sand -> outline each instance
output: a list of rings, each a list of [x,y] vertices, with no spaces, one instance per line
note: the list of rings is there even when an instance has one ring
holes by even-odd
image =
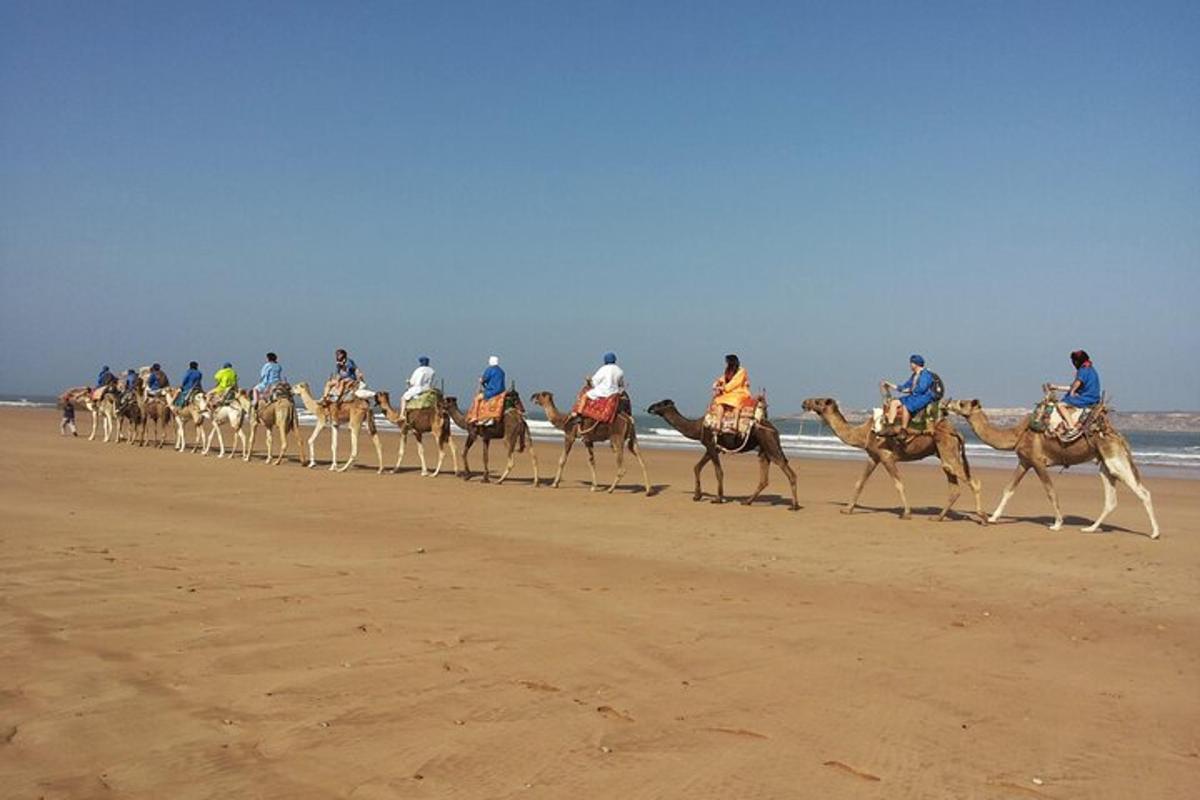
[[[1102,504],[1099,480],[1082,474],[1055,476],[1070,528],[1052,534],[1044,495],[1029,481],[1009,506],[1017,520],[985,528],[964,519],[935,524],[928,517],[946,493],[939,470],[910,466],[903,470],[918,519],[901,522],[890,482],[875,476],[855,516],[838,514],[860,467],[854,462],[799,460],[801,511],[786,511],[776,474],[766,504],[750,507],[691,502],[691,452],[647,451],[657,496],[589,494],[582,451],[575,452],[562,489],[531,488],[524,460],[504,487],[358,470],[341,475],[60,438],[53,411],[4,410],[0,550],[0,772],[3,797],[286,798],[1180,798],[1200,796],[1200,497],[1196,481],[1150,479],[1165,535],[1152,543],[1141,505],[1123,488],[1109,533],[1078,532]],[[730,458],[727,489],[742,496],[753,486],[754,459]],[[988,506],[995,502],[1007,473],[981,470]],[[396,437],[385,433],[385,460],[395,459]],[[611,457],[600,453],[600,475],[611,474]],[[558,448],[538,445],[547,466]]]

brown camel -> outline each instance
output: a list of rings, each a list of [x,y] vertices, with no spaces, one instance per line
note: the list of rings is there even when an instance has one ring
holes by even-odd
[[[140,446],[144,444],[145,423],[144,412],[141,396],[142,394],[140,382],[135,386],[132,396],[116,409],[116,428],[113,443],[121,442],[123,428],[128,425],[128,440],[131,445],[136,444]]]
[[[378,474],[384,470],[381,444],[369,400],[353,397],[335,402],[319,401],[313,397],[307,382],[300,382],[294,388],[294,392],[301,397],[307,411],[316,417],[316,425],[308,441],[309,449],[309,467],[316,467],[315,442],[323,428],[327,426],[331,428],[331,471],[346,471],[357,458],[359,429],[365,424],[377,452]],[[351,440],[351,451],[347,461],[339,468],[337,461],[337,447],[339,428],[342,423],[348,423]]]
[[[463,449],[463,480],[469,480],[471,475],[468,458],[470,449],[476,439],[483,441],[483,468],[482,483],[488,483],[490,479],[489,460],[489,447],[492,440],[504,439],[507,450],[507,460],[505,468],[499,476],[497,483],[503,483],[510,473],[515,463],[515,453],[528,447],[531,459],[534,487],[539,487],[539,480],[536,454],[533,448],[527,422],[523,413],[519,408],[508,408],[500,419],[489,426],[469,422],[457,405],[457,397],[450,396],[442,398],[440,405],[447,416],[459,427],[466,431],[467,436]]]
[[[172,421],[173,415],[172,407],[168,398],[163,393],[139,398],[141,409],[142,442],[145,442],[147,430],[151,422],[153,424],[156,447],[160,448],[164,445],[167,432]]]
[[[634,455],[643,473],[645,494],[650,495],[648,475],[637,444],[635,422],[631,415],[623,411],[618,412],[612,423],[602,423],[579,416],[569,417],[556,408],[552,393],[544,390],[531,395],[531,400],[543,408],[549,421],[564,433],[564,446],[551,487],[558,488],[567,458],[577,437],[583,442],[588,454],[588,462],[592,480],[591,491],[598,491],[595,467],[594,443],[609,441],[616,459],[616,473],[613,481],[606,491],[612,493],[625,473],[624,458],[625,446]]]
[[[1070,466],[1094,461],[1098,463],[1100,476],[1105,494],[1104,508],[1093,524],[1081,530],[1094,533],[1116,506],[1116,481],[1120,478],[1143,503],[1152,525],[1151,539],[1157,539],[1160,534],[1149,491],[1143,484],[1126,439],[1111,427],[1106,417],[1095,433],[1085,435],[1066,445],[1053,435],[1030,430],[1028,416],[1012,428],[997,428],[988,420],[979,400],[948,401],[945,408],[966,418],[972,429],[983,442],[998,450],[1015,451],[1019,463],[989,521],[996,522],[1022,479],[1031,468],[1041,481],[1055,513],[1055,520],[1049,529],[1060,530],[1064,522],[1057,495],[1047,469],[1052,466]]]
[[[962,481],[973,490],[978,518],[981,524],[987,523],[982,508],[980,480],[971,476],[965,449],[965,439],[947,419],[936,422],[932,433],[915,434],[902,437],[883,437],[873,431],[871,419],[855,427],[849,424],[832,398],[808,398],[803,403],[804,410],[816,413],[843,443],[866,451],[869,461],[856,484],[852,498],[842,513],[852,513],[865,483],[877,466],[882,465],[892,478],[903,505],[902,519],[910,519],[911,511],[896,463],[920,460],[937,454],[949,485],[949,496],[945,507],[935,518],[939,521],[944,520],[960,494]]]
[[[400,432],[400,440],[398,458],[392,473],[398,472],[404,457],[408,435],[411,431],[417,443],[422,475],[435,477],[440,473],[444,460],[445,448],[448,444],[451,453],[455,475],[459,475],[458,456],[450,431],[450,419],[441,407],[441,394],[438,392],[438,404],[430,408],[408,409],[404,415],[390,405],[390,394],[385,391],[376,392],[376,399],[388,420],[397,425]],[[438,451],[438,460],[432,474],[428,470],[423,442],[423,434],[433,434]]]
[[[695,482],[693,500],[698,501],[703,497],[701,486],[701,474],[705,465],[712,461],[717,480],[717,495],[713,502],[724,503],[723,480],[723,467],[720,460],[720,452],[735,453],[758,451],[760,470],[759,484],[751,496],[742,502],[747,506],[757,498],[768,484],[770,464],[774,463],[783,471],[789,482],[792,496],[791,510],[799,510],[796,476],[783,451],[778,431],[772,423],[764,419],[755,425],[749,437],[744,440],[731,432],[717,437],[714,431],[704,425],[702,419],[689,419],[680,413],[672,400],[667,399],[657,402],[648,408],[648,412],[660,416],[670,425],[687,438],[700,442],[705,447],[705,454],[694,468]]]
[[[255,439],[256,429],[260,424],[264,426],[267,452],[264,463],[271,463],[273,448],[273,435],[277,435],[280,441],[280,451],[273,465],[279,465],[286,455],[288,434],[294,431],[297,444],[299,461],[303,464],[305,454],[295,407],[291,397],[290,387],[280,383],[280,389],[273,395],[275,399],[263,399],[250,413],[250,427],[248,437],[248,444],[245,448],[243,460],[247,462],[251,459]]]

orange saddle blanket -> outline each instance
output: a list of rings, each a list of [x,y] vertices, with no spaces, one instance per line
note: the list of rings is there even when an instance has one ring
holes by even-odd
[[[621,405],[622,398],[627,400],[627,395],[620,393],[604,398],[588,398],[585,389],[578,396],[573,412],[592,420],[602,423],[611,423],[615,418]]]
[[[752,404],[743,406],[735,409],[717,404],[711,405],[704,418],[704,426],[720,434],[733,433],[743,437],[747,435],[753,426],[765,417],[765,408],[752,399]]]
[[[495,422],[501,418],[505,410],[505,401],[509,393],[505,392],[488,399],[484,399],[482,393],[477,393],[467,415],[467,421],[473,424],[479,424]]]

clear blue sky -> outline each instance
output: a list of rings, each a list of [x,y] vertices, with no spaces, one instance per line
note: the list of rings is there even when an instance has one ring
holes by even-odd
[[[832,394],[857,407],[875,400],[878,378],[904,376],[909,352],[923,352],[954,394],[995,404],[1031,403],[1042,380],[1069,378],[1068,351],[1089,348],[1119,408],[1200,408],[1200,153],[1200,3],[361,3],[3,2],[0,21],[0,392],[47,393],[94,378],[97,368],[162,361],[176,380],[191,357],[210,375],[225,358],[254,374],[267,348],[279,352],[292,379],[322,380],[335,346],[347,346],[379,388],[399,386],[420,353],[432,355],[450,390],[465,394],[490,353],[498,353],[520,388],[570,394],[609,348],[621,355],[640,407],[667,395],[697,411],[726,352],[737,351],[778,411],[797,410],[803,396]]]

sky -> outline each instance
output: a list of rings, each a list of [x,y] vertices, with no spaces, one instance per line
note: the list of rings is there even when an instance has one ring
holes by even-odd
[[[419,354],[430,355],[449,392],[467,395],[490,354],[499,355],[518,389],[571,395],[609,349],[619,354],[638,407],[667,396],[698,413],[727,352],[737,352],[776,412],[797,411],[804,396],[834,396],[852,408],[876,402],[879,378],[903,378],[910,353],[922,353],[953,395],[1004,407],[1033,403],[1044,380],[1069,381],[1071,349],[1087,348],[1117,409],[1200,409],[1200,371],[1187,366],[1200,342],[1200,3],[785,2],[781,3],[19,2],[0,2],[0,392],[48,394],[94,379],[97,369],[161,361],[175,380],[194,358],[208,377],[227,359],[247,378],[274,349],[292,381],[320,382],[331,372],[333,348],[346,346],[377,389],[401,387]]]

